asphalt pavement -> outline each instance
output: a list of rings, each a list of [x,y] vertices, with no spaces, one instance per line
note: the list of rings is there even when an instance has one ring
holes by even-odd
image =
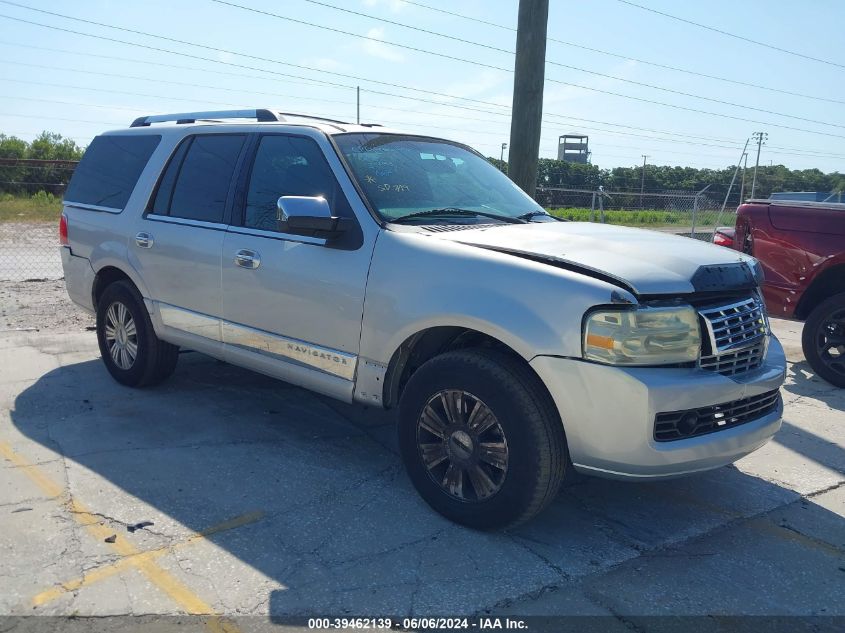
[[[736,464],[697,476],[658,483],[629,483],[589,479],[568,486],[545,514],[511,533],[482,533],[453,525],[430,510],[411,487],[397,455],[393,414],[340,403],[194,353],[182,353],[175,377],[157,388],[136,391],[115,384],[100,363],[94,332],[3,332],[0,341],[0,615],[61,615],[90,616],[206,614],[219,624],[254,615],[258,623],[285,616],[532,615],[605,615],[608,628],[656,630],[647,615],[720,615],[845,616],[845,391],[814,377],[799,351],[800,325],[773,320],[790,359],[784,427],[771,443]]]

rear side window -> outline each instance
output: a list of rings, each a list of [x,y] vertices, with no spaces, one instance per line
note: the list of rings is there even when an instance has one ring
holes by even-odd
[[[226,202],[237,160],[245,139],[244,135],[218,135],[194,136],[181,144],[172,157],[162,178],[151,211],[156,214],[215,223],[223,222]]]
[[[105,135],[96,137],[88,147],[69,184],[64,197],[68,203],[79,203],[121,210],[125,207],[142,171],[162,137],[158,135]]]

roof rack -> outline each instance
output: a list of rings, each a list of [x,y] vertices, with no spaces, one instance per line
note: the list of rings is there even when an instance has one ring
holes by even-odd
[[[148,126],[154,123],[174,121],[178,124],[194,123],[198,120],[207,119],[255,119],[259,121],[282,121],[276,113],[266,109],[250,109],[248,110],[226,110],[154,115],[136,118],[129,127],[137,127]]]
[[[287,121],[286,117],[300,118],[321,121],[338,124],[347,124],[347,122],[338,120],[304,114],[272,111],[268,109],[244,109],[242,110],[225,110],[153,115],[136,118],[129,127],[138,127],[149,126],[154,123],[167,122],[175,122],[179,124],[194,123],[199,120],[238,119],[254,119],[260,122],[280,122]]]

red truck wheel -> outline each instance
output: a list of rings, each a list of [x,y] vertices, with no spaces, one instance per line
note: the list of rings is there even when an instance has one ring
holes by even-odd
[[[829,298],[814,308],[804,326],[802,337],[802,345],[806,359],[817,375],[836,386],[845,388],[845,293],[841,293]]]

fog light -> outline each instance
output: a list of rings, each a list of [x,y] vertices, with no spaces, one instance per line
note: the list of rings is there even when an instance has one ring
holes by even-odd
[[[683,415],[677,424],[678,431],[683,435],[691,435],[697,427],[699,418],[698,414],[693,411]]]

